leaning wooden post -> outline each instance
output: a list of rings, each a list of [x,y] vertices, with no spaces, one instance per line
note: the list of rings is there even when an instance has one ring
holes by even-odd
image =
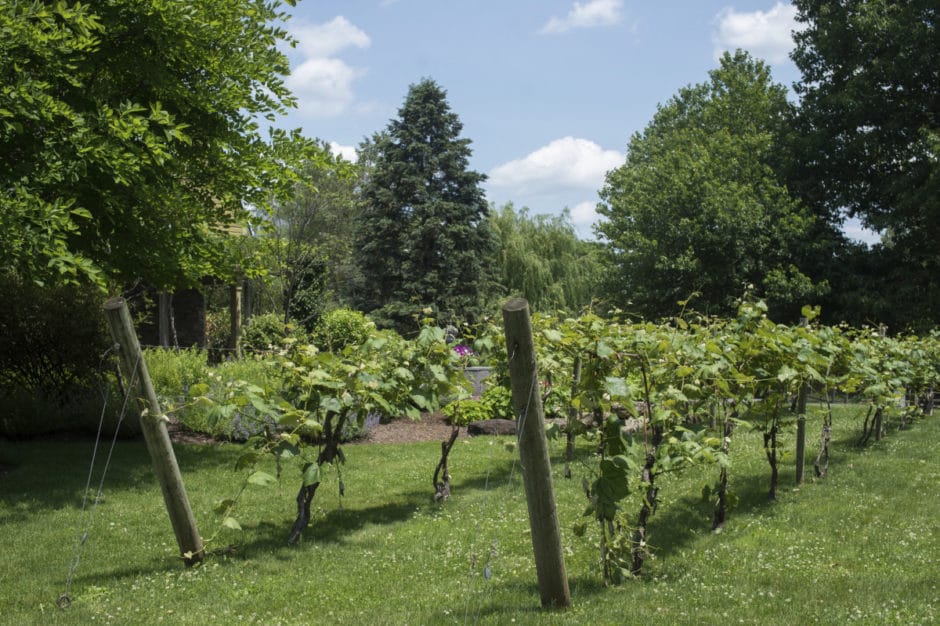
[[[527,502],[536,569],[542,606],[569,607],[571,603],[554,494],[541,398],[539,391],[537,367],[529,314],[528,301],[516,297],[502,306],[512,391],[512,403],[517,419],[520,460]]]
[[[203,544],[198,532],[166,426],[168,420],[162,413],[148,372],[125,300],[117,297],[108,300],[104,305],[113,338],[120,347],[122,367],[125,377],[136,382],[128,388],[127,393],[139,392],[140,422],[147,448],[152,460],[182,557],[188,566],[202,560]]]

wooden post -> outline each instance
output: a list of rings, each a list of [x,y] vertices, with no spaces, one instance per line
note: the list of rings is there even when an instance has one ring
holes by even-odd
[[[797,422],[796,445],[796,456],[795,460],[796,466],[795,480],[797,485],[801,485],[804,480],[805,450],[806,422],[806,405],[808,390],[808,386],[804,381],[799,389],[797,401]],[[804,316],[801,320],[801,324],[804,328],[808,327],[809,321]]]
[[[229,347],[237,359],[241,358],[242,314],[242,287],[239,285],[231,285],[230,290],[230,343]]]
[[[189,566],[201,560],[203,553],[203,544],[198,532],[166,426],[168,420],[162,413],[148,372],[125,300],[117,297],[108,300],[104,305],[113,338],[120,347],[122,369],[127,380],[137,381],[127,389],[127,393],[139,393],[140,423],[148,451],[151,457],[182,557]]]
[[[512,404],[517,417],[520,460],[527,502],[536,569],[542,606],[569,607],[571,603],[551,474],[551,470],[530,320],[528,302],[521,298],[514,298],[502,306],[512,391]]]
[[[170,348],[170,342],[171,294],[166,291],[160,291],[158,295],[158,305],[157,309],[158,321],[158,341],[160,346],[164,348]]]

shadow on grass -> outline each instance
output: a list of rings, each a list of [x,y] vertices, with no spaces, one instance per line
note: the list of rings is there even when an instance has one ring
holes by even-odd
[[[468,599],[466,606],[459,607],[455,614],[460,618],[466,612],[466,620],[476,624],[482,618],[496,618],[497,623],[508,623],[517,621],[521,614],[527,622],[530,618],[535,622],[552,615],[563,615],[566,610],[541,606],[541,597],[537,581],[511,581],[495,583],[489,589],[485,586],[478,587]],[[600,577],[569,576],[568,582],[572,606],[576,608],[579,604],[588,604],[595,598],[609,592],[611,588],[604,585]],[[455,610],[448,613],[440,612],[435,615],[434,623],[445,623],[454,621]],[[632,584],[628,581],[624,586]]]
[[[71,506],[80,507],[94,455],[94,469],[90,483],[90,490],[95,493],[102,482],[102,472],[108,467],[103,484],[104,500],[125,490],[159,490],[151,459],[143,441],[118,441],[109,458],[110,440],[101,442],[96,453],[94,439],[80,441],[0,443],[0,458],[4,459],[5,471],[0,474],[0,503],[10,511],[5,515],[0,514],[0,524],[10,521],[22,521],[28,514]],[[174,446],[180,469],[185,473],[217,468],[230,463],[234,466],[237,450],[234,446],[221,452],[217,446]]]

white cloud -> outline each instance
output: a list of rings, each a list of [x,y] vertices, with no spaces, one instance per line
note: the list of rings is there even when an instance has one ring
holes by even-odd
[[[566,32],[573,29],[619,24],[622,18],[622,0],[589,0],[583,3],[577,1],[565,17],[552,17],[539,32],[543,34],[553,34]]]
[[[572,188],[598,190],[602,185],[607,172],[623,163],[625,156],[614,150],[606,150],[592,141],[568,136],[554,141],[520,159],[513,160],[494,167],[489,174],[489,184],[495,187],[511,188],[519,194],[548,194],[559,189]]]
[[[571,220],[573,225],[581,232],[589,232],[591,227],[599,218],[597,211],[597,203],[592,201],[585,201],[577,204],[570,209]]]
[[[715,19],[715,30],[712,36],[716,60],[725,50],[732,51],[738,48],[744,49],[770,63],[780,63],[786,61],[794,44],[790,31],[797,30],[802,26],[795,21],[796,9],[793,5],[778,1],[769,11],[737,12],[732,7],[728,7],[719,12]]]
[[[331,140],[328,145],[334,155],[340,156],[348,161],[355,163],[357,161],[358,157],[355,146],[343,145]]]
[[[355,99],[353,88],[354,81],[365,73],[364,69],[353,67],[335,55],[350,47],[365,48],[371,44],[367,34],[341,15],[324,24],[301,24],[290,30],[297,40],[301,57],[287,81],[288,86],[298,99],[298,103],[301,114],[318,117],[336,116],[345,112]]]

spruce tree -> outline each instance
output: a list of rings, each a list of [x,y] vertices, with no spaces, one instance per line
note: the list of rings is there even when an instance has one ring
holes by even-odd
[[[459,137],[463,126],[446,101],[446,92],[432,80],[426,79],[410,87],[403,105],[384,132],[377,134],[362,150],[368,170],[361,189],[361,214],[357,238],[356,254],[363,281],[358,290],[358,305],[382,323],[403,329],[410,324],[414,313],[429,305],[445,320],[473,319],[480,311],[491,277],[495,240],[489,229],[488,210],[481,184],[486,176],[469,169],[470,140]]]

